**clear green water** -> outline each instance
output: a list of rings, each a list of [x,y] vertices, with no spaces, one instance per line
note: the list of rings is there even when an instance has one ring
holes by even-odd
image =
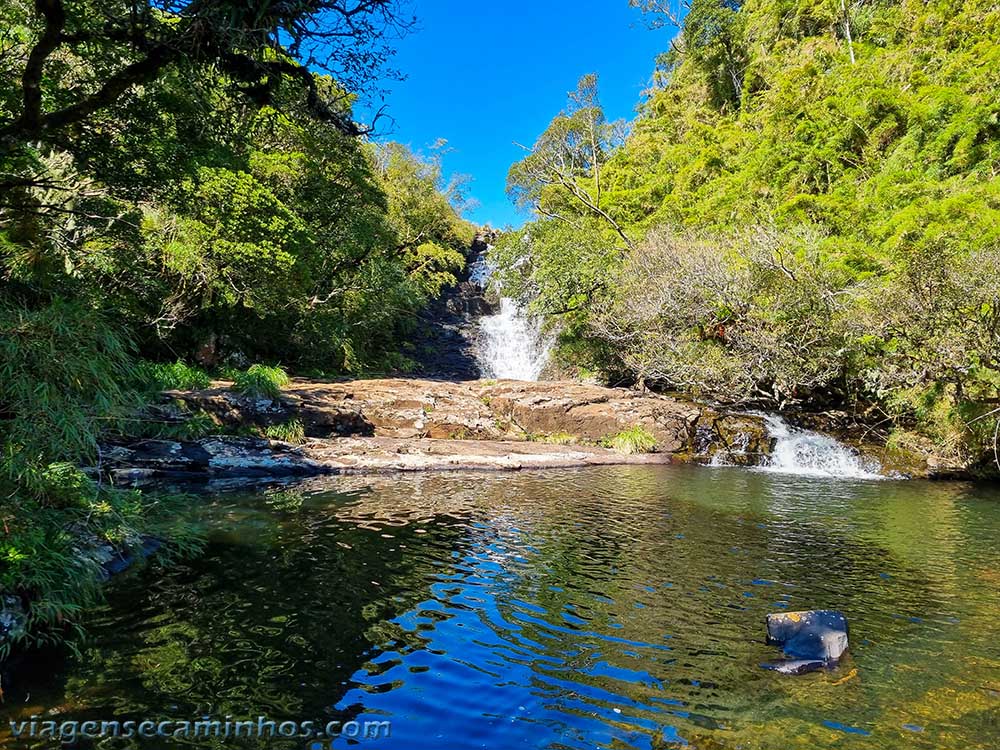
[[[832,481],[693,467],[621,467],[552,472],[335,479],[297,489],[208,498],[204,512],[212,529],[206,555],[167,573],[146,570],[115,583],[109,604],[91,618],[92,637],[80,657],[36,673],[23,693],[3,707],[4,719],[51,713],[74,719],[268,716],[275,719],[391,719],[391,737],[359,742],[358,747],[441,750],[531,748],[808,748],[931,748],[945,750],[1000,748],[1000,493],[966,484]],[[758,667],[778,654],[764,643],[763,617],[770,611],[822,607],[842,609],[852,622],[852,653],[837,671],[788,678]],[[288,741],[268,747],[330,747],[330,742]],[[180,741],[147,740],[141,747],[182,747]]]

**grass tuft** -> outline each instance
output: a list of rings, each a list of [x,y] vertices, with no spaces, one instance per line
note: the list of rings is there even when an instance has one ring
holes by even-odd
[[[542,438],[542,442],[559,445],[573,445],[579,443],[579,438],[576,436],[566,432],[558,432],[546,436]]]
[[[654,452],[657,447],[656,438],[644,427],[637,425],[620,432],[604,441],[605,446],[624,454],[629,455]]]
[[[300,444],[305,442],[305,432],[303,423],[297,419],[292,419],[284,423],[271,425],[263,428],[263,436],[269,439],[294,444]]]
[[[141,385],[145,390],[152,391],[185,390],[202,390],[211,387],[212,378],[204,371],[179,360],[173,363],[160,363],[148,361],[142,361],[138,363],[137,368]]]
[[[267,397],[275,400],[280,398],[283,389],[288,386],[291,381],[286,371],[279,366],[269,366],[256,363],[244,371],[235,373],[233,377],[233,391],[255,398]]]

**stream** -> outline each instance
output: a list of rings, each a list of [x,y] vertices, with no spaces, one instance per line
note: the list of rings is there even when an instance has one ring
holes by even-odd
[[[296,486],[203,498],[210,539],[204,555],[174,568],[134,571],[111,584],[109,601],[89,619],[90,637],[78,656],[36,670],[2,706],[3,725],[35,715],[86,720],[266,716],[276,720],[391,722],[391,735],[375,739],[271,740],[269,748],[373,747],[403,750],[657,748],[994,748],[1000,732],[1000,492],[971,484],[838,479],[722,467],[632,466],[500,474],[439,474],[325,479]],[[764,642],[764,616],[770,612],[822,607],[842,609],[851,622],[851,653],[838,669],[791,678],[759,668],[778,653]],[[260,747],[263,741],[162,739],[103,747]],[[4,747],[51,747],[47,744],[3,737]]]

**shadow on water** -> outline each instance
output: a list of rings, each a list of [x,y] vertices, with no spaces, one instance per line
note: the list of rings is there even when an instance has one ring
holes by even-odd
[[[995,492],[961,484],[835,481],[691,467],[608,467],[556,472],[329,479],[280,491],[214,497],[204,510],[213,532],[204,557],[166,573],[147,572],[115,585],[108,605],[93,615],[91,643],[52,678],[39,675],[27,704],[5,707],[6,718],[57,711],[71,719],[223,717],[392,722],[391,736],[360,743],[389,748],[655,748],[685,745],[701,748],[992,748],[1000,732],[1000,500]],[[852,654],[839,670],[790,679],[758,668],[775,653],[763,643],[763,616],[775,610],[819,607],[842,608],[852,621]],[[330,747],[297,740],[271,746]],[[187,746],[235,744],[189,739]]]

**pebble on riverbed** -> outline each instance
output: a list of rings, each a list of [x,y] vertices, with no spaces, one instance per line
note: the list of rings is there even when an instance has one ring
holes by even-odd
[[[788,659],[764,664],[761,666],[785,674],[797,675],[825,668],[834,668],[849,646],[847,618],[840,612],[831,609],[770,614],[766,618],[768,644],[780,646]]]

